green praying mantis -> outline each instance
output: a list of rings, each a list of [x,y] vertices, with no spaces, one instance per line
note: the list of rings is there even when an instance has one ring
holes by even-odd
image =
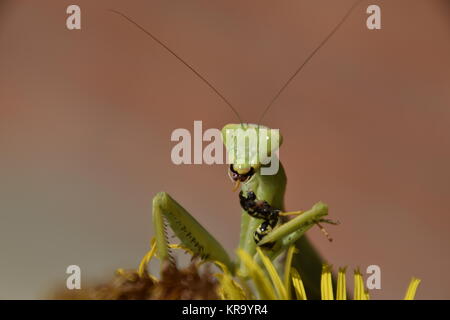
[[[267,165],[267,159],[252,161],[247,158],[239,162],[235,161],[230,163],[229,174],[236,184],[236,188],[241,187],[239,198],[242,209],[239,247],[258,261],[257,247],[261,247],[272,261],[285,252],[287,248],[293,245],[298,249],[298,253],[292,263],[300,272],[304,283],[311,296],[317,296],[320,285],[320,274],[323,261],[304,234],[314,225],[318,225],[324,233],[328,235],[320,223],[335,223],[327,218],[328,206],[320,201],[307,211],[285,212],[283,202],[286,185],[286,174],[280,162],[277,174],[267,175],[261,174],[261,170]],[[181,245],[203,260],[215,262],[227,268],[231,273],[246,276],[245,266],[239,261],[233,261],[218,240],[210,233],[183,207],[167,193],[161,191],[153,199],[152,216],[158,257],[163,260],[172,260],[166,229],[168,225],[181,241]],[[257,124],[244,124],[234,106],[204,77],[155,36],[121,12],[110,10],[126,19],[140,29],[187,67],[222,99],[238,117],[240,123],[226,125],[222,130],[223,139],[229,153],[233,151],[226,142],[227,130],[256,131],[259,141],[270,145],[268,155],[273,160],[279,161],[275,154],[282,141],[281,135],[275,142],[270,128]],[[259,122],[284,90],[309,61],[340,27],[361,0],[357,0],[328,35],[302,63],[277,93],[263,112]],[[249,152],[249,146],[241,146],[245,152]],[[285,216],[296,216],[289,221]],[[265,133],[261,134],[263,128]]]

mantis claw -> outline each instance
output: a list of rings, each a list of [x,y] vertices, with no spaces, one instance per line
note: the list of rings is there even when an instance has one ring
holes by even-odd
[[[335,225],[337,225],[341,223],[338,221],[334,221],[330,219],[326,219],[322,218],[315,222],[315,223],[319,228],[320,230],[325,236],[328,240],[330,242],[334,241],[333,240],[330,235],[327,231],[320,223],[321,222],[330,224]]]
[[[340,221],[336,220],[338,221],[330,220],[332,219],[327,219],[321,218],[323,219],[320,219],[316,222],[321,222],[333,225],[340,225]]]

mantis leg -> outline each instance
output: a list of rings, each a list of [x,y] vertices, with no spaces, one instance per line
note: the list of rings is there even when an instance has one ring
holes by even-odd
[[[257,245],[259,246],[263,246],[268,243],[273,242],[277,244],[267,253],[270,258],[273,259],[285,249],[296,242],[303,234],[317,223],[320,222],[326,222],[328,221],[322,218],[328,214],[328,206],[320,202],[311,207],[311,209],[301,213],[295,218],[283,224],[276,228],[269,234],[262,239]]]
[[[226,266],[231,272],[233,269],[233,265],[227,253],[222,246],[192,215],[165,192],[159,192],[153,199],[153,226],[154,224],[158,256],[163,260],[169,260],[171,256],[166,232],[166,222],[181,241],[182,245],[190,250],[204,260],[209,260],[219,262]]]
[[[329,233],[328,232],[319,222],[320,222],[323,222],[335,225],[337,225],[340,223],[335,221],[327,219],[321,219],[317,222],[315,222],[316,226],[318,226],[320,230],[329,241],[332,242],[333,239],[331,238]],[[305,212],[303,211],[293,211],[289,212],[280,212],[279,215],[282,216],[299,215]]]

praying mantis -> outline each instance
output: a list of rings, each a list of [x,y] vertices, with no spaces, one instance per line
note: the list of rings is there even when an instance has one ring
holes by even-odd
[[[323,261],[304,234],[316,224],[328,236],[320,222],[335,224],[324,216],[328,215],[328,206],[320,201],[307,211],[285,212],[283,202],[286,185],[286,174],[280,162],[277,173],[270,175],[261,174],[265,161],[251,161],[247,158],[243,161],[229,163],[229,175],[235,183],[235,189],[240,188],[239,198],[241,207],[241,224],[239,248],[258,260],[257,247],[261,248],[272,261],[285,252],[287,248],[294,245],[299,251],[292,263],[299,269],[306,288],[312,296],[317,295],[317,290],[320,286],[320,274]],[[246,277],[246,267],[239,261],[233,261],[218,240],[201,225],[192,215],[167,193],[161,191],[152,200],[152,217],[158,257],[164,261],[172,261],[166,230],[168,225],[181,241],[181,245],[203,260],[215,262],[221,266],[225,266],[231,273]],[[226,148],[226,134],[228,130],[255,131],[260,141],[272,146],[268,154],[273,161],[278,159],[275,154],[282,141],[281,134],[274,142],[271,128],[256,124],[247,124],[242,122],[239,114],[230,102],[204,77],[155,36],[120,11],[111,10],[139,28],[189,69],[222,99],[238,117],[240,123],[226,125],[221,131]],[[341,26],[361,0],[357,0],[340,21],[322,42],[308,56],[276,94],[262,114],[258,122],[259,124],[263,117],[284,90],[310,60]],[[247,145],[242,147],[246,153],[250,151]],[[285,216],[296,216],[289,220]]]

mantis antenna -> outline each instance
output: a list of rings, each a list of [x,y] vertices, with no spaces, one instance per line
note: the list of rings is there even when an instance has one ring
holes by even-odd
[[[257,123],[260,123],[261,121],[275,102],[293,80],[303,69],[315,55],[340,28],[350,15],[352,12],[359,4],[363,0],[356,0],[354,3],[341,20],[322,41],[309,55],[295,71],[274,96],[262,113],[260,118]],[[124,18],[139,29],[149,36],[156,42],[164,48],[194,73],[199,78],[213,90],[230,108],[237,117],[241,125],[243,122],[239,114],[236,109],[222,93],[218,90],[204,77],[197,71],[192,66],[179,56],[165,44],[145,28],[123,13],[113,9],[108,10]]]
[[[350,15],[352,12],[359,4],[363,0],[356,0],[352,6],[347,12],[341,20],[332,30],[322,41],[309,55],[302,63],[285,83],[279,90],[264,110],[258,122],[259,124],[270,108],[292,81],[301,71],[308,63],[313,57],[328,41],[340,28]]]
[[[192,66],[179,56],[172,50],[149,31],[126,15],[116,10],[110,9],[110,11],[121,16],[134,25],[142,31],[149,36],[156,42],[164,48],[182,63],[188,68],[199,78],[213,90],[231,109],[238,119],[242,125],[242,119],[237,111],[229,101],[229,100],[224,97],[209,81],[193,68]]]

